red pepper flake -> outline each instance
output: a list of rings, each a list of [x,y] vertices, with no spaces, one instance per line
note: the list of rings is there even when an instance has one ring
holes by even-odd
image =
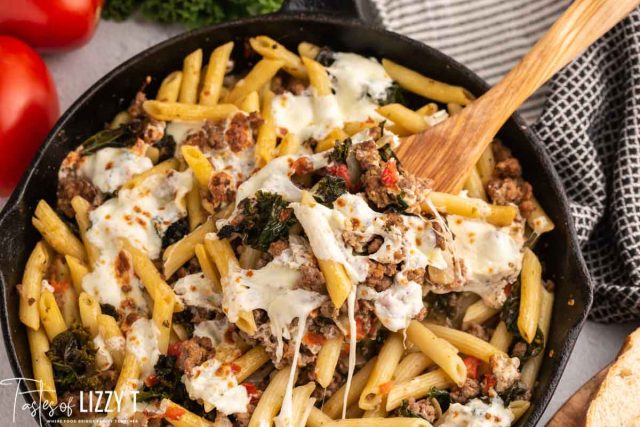
[[[327,168],[327,172],[331,175],[337,176],[343,178],[345,182],[348,189],[352,191],[353,187],[350,176],[348,168],[346,164],[341,163],[339,164],[333,164]]]
[[[497,379],[495,375],[489,373],[485,375],[484,380],[482,385],[484,393],[488,394],[491,388],[494,388],[497,383]]]
[[[230,369],[231,371],[234,375],[239,373],[242,369],[241,366],[235,363],[231,363],[230,365]]]
[[[466,367],[467,371],[467,377],[473,379],[477,379],[478,377],[478,368],[480,364],[480,360],[472,356],[467,356],[463,358],[463,361]]]
[[[389,381],[379,385],[379,391],[381,395],[385,395],[389,393],[391,389],[394,384],[394,381]]]
[[[147,387],[153,387],[159,383],[159,379],[158,378],[155,374],[151,374],[146,378],[144,382]]]
[[[54,289],[54,293],[61,293],[67,290],[69,286],[69,282],[67,280],[63,280],[57,281],[59,280],[52,279],[51,281],[50,279],[50,284],[53,288]]]
[[[164,417],[167,419],[176,421],[180,420],[182,416],[186,413],[186,410],[180,407],[174,406],[170,406],[172,407],[167,408],[165,412]]]
[[[321,334],[312,332],[308,332],[304,335],[303,339],[303,343],[307,345],[307,346],[318,345],[322,345],[326,342],[326,338]]]
[[[248,383],[243,383],[242,385],[244,386],[250,396],[253,395],[257,394],[257,388],[254,384]]]
[[[396,163],[394,159],[390,159],[387,163],[381,175],[381,181],[384,186],[388,188],[396,185],[399,179],[399,175]]]
[[[181,352],[181,346],[182,342],[180,340],[169,345],[167,352],[168,355],[176,357],[180,357],[179,356]]]

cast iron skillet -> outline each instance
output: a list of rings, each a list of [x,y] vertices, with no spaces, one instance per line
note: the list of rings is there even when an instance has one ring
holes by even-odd
[[[18,320],[18,298],[15,285],[20,282],[27,257],[39,237],[30,220],[37,201],[43,198],[50,203],[55,203],[57,169],[67,152],[75,148],[83,139],[99,130],[130,102],[146,76],[154,77],[148,93],[155,93],[159,79],[172,70],[181,68],[183,56],[200,47],[206,50],[233,39],[240,47],[247,36],[266,34],[292,48],[302,41],[329,46],[336,50],[351,51],[366,55],[389,58],[431,77],[467,88],[478,96],[488,88],[487,84],[467,68],[436,50],[411,39],[365,24],[363,19],[376,23],[376,12],[367,0],[289,0],[278,14],[240,20],[182,34],[142,52],[109,73],[80,97],[61,118],[46,140],[0,216],[0,280],[2,284],[2,329],[9,359],[16,377],[33,378],[25,328]],[[556,229],[543,238],[538,248],[545,267],[546,276],[556,283],[556,299],[546,355],[532,399],[532,406],[519,425],[533,426],[544,411],[560,378],[592,301],[590,281],[578,244],[567,201],[558,177],[543,148],[518,116],[514,115],[502,129],[500,136],[512,149],[523,165],[525,178],[532,183],[537,197],[556,224]],[[237,56],[236,62],[242,66],[245,60]],[[23,385],[24,392],[31,385]]]

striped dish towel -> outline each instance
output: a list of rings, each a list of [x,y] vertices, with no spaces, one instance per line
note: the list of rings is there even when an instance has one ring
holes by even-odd
[[[637,9],[559,73],[522,108],[522,112],[545,147],[565,187],[584,256],[595,286],[595,296],[590,318],[604,322],[622,322],[640,319],[640,9]],[[572,1],[568,0],[374,0],[384,26],[437,48],[469,67],[490,83],[494,83],[518,61]]]
[[[552,24],[570,3],[570,0],[373,0],[379,12],[383,25],[391,30],[421,41],[445,53],[470,68],[491,84],[495,83],[518,62],[527,51]],[[520,109],[527,123],[533,123],[541,111],[548,89],[544,86]]]

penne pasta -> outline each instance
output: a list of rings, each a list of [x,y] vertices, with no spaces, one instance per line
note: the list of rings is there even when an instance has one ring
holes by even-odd
[[[390,382],[404,352],[403,339],[401,335],[397,333],[389,336],[383,345],[378,355],[377,361],[359,398],[359,407],[364,410],[370,410],[374,409],[381,404],[383,396],[388,392]]]
[[[429,323],[424,323],[425,326],[438,337],[443,339],[450,343],[463,354],[475,357],[483,361],[489,363],[491,356],[492,356],[500,352],[500,351],[487,342],[468,333],[458,330],[442,326]]]
[[[67,255],[65,259],[70,271],[70,277],[75,290],[79,295],[83,290],[82,285],[82,281],[85,276],[90,272],[87,266],[75,257]]]
[[[469,197],[483,200],[484,201],[488,201],[487,197],[482,180],[478,171],[477,167],[474,166],[471,170],[464,185],[464,189],[466,190]]]
[[[307,427],[321,427],[326,425],[333,420],[321,410],[315,407],[312,407],[306,424]]]
[[[509,403],[508,408],[512,412],[513,416],[512,425],[514,425],[524,414],[528,410],[530,406],[530,402],[525,400],[517,400]]]
[[[387,59],[382,59],[382,65],[391,78],[399,84],[402,88],[432,100],[443,103],[456,103],[464,106],[469,104],[475,98],[468,91],[459,86],[455,86],[431,79]]]
[[[31,357],[34,378],[38,383],[38,388],[41,400],[45,401],[52,405],[57,404],[57,395],[56,391],[52,364],[46,354],[50,347],[47,336],[42,328],[35,330],[28,328],[27,333],[28,340]]]
[[[490,144],[483,152],[481,156],[476,165],[477,170],[482,182],[486,186],[491,178],[492,178],[495,167],[495,161],[492,144]]]
[[[412,379],[393,385],[387,397],[386,410],[389,412],[399,407],[403,401],[413,398],[417,400],[427,395],[432,388],[448,388],[455,384],[442,368],[421,375]]]
[[[143,107],[144,111],[151,117],[157,120],[172,121],[170,120],[189,121],[208,120],[217,121],[225,119],[239,111],[238,107],[232,104],[200,105],[195,105],[179,102],[163,102],[154,100],[144,101]]]
[[[551,231],[555,228],[555,225],[549,216],[548,216],[539,203],[534,197],[532,201],[534,208],[527,219],[527,223],[529,226],[538,236]]]
[[[486,305],[482,299],[480,299],[474,303],[469,306],[465,312],[463,319],[463,326],[470,324],[470,323],[481,324],[498,314],[500,310]]]
[[[183,64],[183,68],[182,72],[183,76],[180,89],[178,100],[180,103],[189,104],[194,104],[197,102],[199,82],[201,73],[203,56],[202,49],[198,49],[185,57]]]
[[[393,104],[389,104],[377,108],[377,112],[411,134],[418,133],[428,127],[428,125],[424,118],[424,116],[400,104],[395,103]]]
[[[156,175],[165,174],[171,170],[177,170],[179,166],[179,161],[174,158],[163,161],[152,168],[145,171],[135,176],[121,187],[123,189],[133,189],[144,181],[151,176]]]
[[[359,371],[354,374],[352,380],[347,397],[345,401],[346,385],[341,386],[325,403],[322,409],[325,414],[334,419],[341,415],[343,407],[343,402],[345,402],[347,407],[352,405],[357,402],[368,380],[368,378],[373,369],[377,359],[376,356],[367,362]]]
[[[19,299],[19,315],[20,321],[32,330],[38,330],[40,326],[39,302],[41,293],[42,283],[44,276],[49,264],[49,255],[45,243],[41,241],[36,244],[27,261],[21,283],[18,289]]]
[[[546,351],[552,315],[553,308],[554,294],[543,289],[542,291],[540,315],[538,325],[544,336],[545,344],[544,350]],[[525,383],[531,389],[534,385],[545,355],[545,351],[543,351],[525,363],[521,371],[521,381]]]
[[[327,427],[431,427],[431,424],[422,418],[392,417],[390,418],[377,418],[351,419],[337,420],[326,424]]]
[[[426,116],[430,116],[437,112],[438,110],[438,105],[435,103],[429,103],[415,111],[419,114],[426,117]]]
[[[321,152],[326,151],[333,148],[338,141],[343,141],[348,138],[347,133],[343,130],[339,128],[334,128],[325,138],[318,142],[315,151],[317,153]]]
[[[260,90],[265,84],[271,80],[280,69],[285,65],[285,61],[269,59],[261,59],[254,67],[227,95],[225,98],[225,102],[233,103],[245,97],[251,92]]]
[[[296,135],[292,133],[287,133],[278,147],[278,157],[297,153],[300,149],[301,145],[300,141]]]
[[[283,70],[295,77],[304,80],[307,78],[307,71],[301,60],[301,58],[276,41],[266,36],[257,36],[249,39],[249,43],[254,50],[265,58],[284,61]]]
[[[169,344],[169,340],[174,309],[176,302],[176,297],[172,290],[168,293],[162,292],[154,301],[152,319],[159,332],[158,339],[158,349],[161,354],[166,354]]]
[[[183,145],[181,148],[181,152],[189,167],[192,171],[199,188],[207,191],[210,179],[213,173],[213,167],[209,161],[198,147],[189,145]]]
[[[280,409],[285,393],[290,374],[290,366],[277,372],[272,379],[260,398],[251,417],[248,427],[263,427],[265,424],[270,425],[273,419]]]
[[[332,94],[330,81],[327,72],[323,66],[311,58],[302,57],[302,61],[306,68],[311,86],[315,91],[316,96],[322,97],[331,95]]]
[[[99,331],[98,322],[98,318],[101,314],[101,308],[97,300],[85,292],[81,292],[78,298],[78,301],[81,323],[84,328],[88,330],[92,338],[98,335]]]
[[[67,326],[60,309],[53,294],[50,291],[46,290],[41,293],[38,305],[41,323],[50,342],[59,334],[67,330]]]
[[[301,42],[298,46],[298,52],[301,57],[305,57],[315,59],[320,51],[320,47],[311,43],[307,42]]]
[[[99,314],[97,317],[98,332],[103,338],[107,344],[107,348],[113,359],[113,362],[115,367],[124,371],[123,364],[125,356],[125,339],[116,321],[112,316],[104,314]]]
[[[513,339],[513,335],[509,332],[504,321],[500,321],[496,327],[490,341],[490,344],[499,350],[506,353],[510,346]]]
[[[527,343],[531,343],[535,336],[538,326],[538,321],[540,317],[542,289],[541,265],[537,257],[529,248],[525,248],[522,264],[520,298],[520,306],[517,325],[520,333]]]
[[[164,419],[172,425],[176,427],[224,427],[214,422],[209,421],[189,411],[183,407],[168,399],[162,399],[160,407],[164,409]]]
[[[260,111],[260,99],[258,93],[255,91],[249,93],[246,97],[241,100],[238,105],[241,110],[247,113],[258,112]]]
[[[180,89],[182,85],[183,75],[182,71],[174,71],[165,77],[161,84],[156,96],[156,100],[163,102],[177,102],[180,93]]]
[[[163,254],[163,273],[165,278],[169,278],[183,265],[195,256],[195,246],[199,243],[203,243],[206,235],[214,231],[215,227],[213,221],[210,219],[177,242],[167,247]]]
[[[262,346],[254,347],[238,358],[234,360],[234,364],[240,368],[236,375],[237,380],[239,384],[244,381],[266,363],[271,359],[268,354]]]
[[[87,254],[88,267],[92,267],[98,258],[99,255],[97,249],[88,241],[87,232],[91,225],[89,215],[91,207],[88,201],[79,196],[75,196],[70,202],[75,213],[75,218],[78,225],[80,236]],[[68,256],[70,256],[82,263],[82,260],[76,256],[70,254],[66,254]]]
[[[264,91],[261,113],[261,115],[264,121],[259,127],[255,150],[256,154],[256,162],[258,167],[262,167],[268,163],[273,159],[276,148],[277,139],[275,127],[271,112],[274,93],[269,90]]]
[[[214,286],[214,290],[219,294],[222,290],[220,282],[219,274],[215,266],[209,258],[204,247],[204,245],[199,243],[195,247],[195,254],[198,261],[203,272],[208,279],[212,282]]]
[[[309,415],[307,408],[309,401],[311,400],[315,403],[315,399],[311,399],[311,393],[312,394],[315,389],[315,383],[309,381],[309,383],[294,388],[292,392],[292,426],[304,426]]]
[[[114,396],[124,396],[125,399],[129,399],[132,391],[134,391],[138,386],[137,382],[141,374],[141,367],[137,358],[134,354],[127,352],[121,364],[122,365],[114,391]],[[111,399],[111,408],[112,413],[115,409],[116,403],[116,399]]]
[[[32,224],[40,233],[48,244],[57,252],[63,255],[70,255],[82,260],[86,260],[86,255],[84,247],[80,240],[75,236],[71,230],[58,216],[45,200],[40,200],[35,210],[35,214],[32,218]]]
[[[333,379],[336,367],[339,360],[342,349],[344,343],[344,339],[343,335],[339,333],[336,337],[329,339],[322,345],[315,364],[314,372],[316,380],[321,387],[326,388],[329,386]]]
[[[429,195],[429,199],[437,211],[443,213],[464,216],[464,217],[482,219],[496,226],[506,226],[511,224],[515,218],[518,212],[518,208],[510,205],[502,206],[487,203],[479,199],[475,199],[453,195],[451,194],[432,191]],[[428,204],[423,206],[424,211],[432,211]]]
[[[199,101],[200,105],[212,106],[217,104],[220,98],[224,79],[232,51],[234,46],[234,42],[229,42],[216,48],[211,54],[200,92]]]

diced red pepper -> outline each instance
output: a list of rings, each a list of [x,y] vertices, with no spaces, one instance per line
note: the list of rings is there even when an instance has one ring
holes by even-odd
[[[329,174],[343,178],[345,182],[348,189],[352,190],[352,185],[350,176],[348,168],[346,164],[341,163],[339,164],[334,164],[328,167],[327,171]]]
[[[489,373],[485,375],[483,383],[483,390],[485,394],[488,394],[490,389],[495,387],[496,383],[497,385],[497,380],[496,376],[490,373]]]
[[[186,413],[186,410],[180,407],[172,406],[168,408],[167,408],[164,415],[166,419],[177,421]]]
[[[152,387],[158,384],[159,380],[157,376],[154,374],[150,374],[144,381],[145,385],[148,387]]]
[[[181,341],[177,341],[169,345],[167,352],[168,355],[177,357],[180,355],[181,351]]]
[[[478,369],[480,364],[480,360],[474,357],[470,356],[463,357],[463,361],[466,367],[467,371],[467,377],[473,379],[477,379],[478,377]]]
[[[243,383],[242,385],[244,386],[247,391],[247,392],[251,397],[251,395],[255,395],[257,392],[257,388],[254,384],[250,383]]]
[[[384,186],[388,188],[396,185],[399,179],[399,175],[396,163],[394,159],[390,159],[387,163],[381,175],[381,181]]]
[[[230,366],[231,371],[233,374],[237,374],[242,370],[241,366],[235,363],[231,363]]]
[[[384,383],[379,386],[379,390],[381,395],[385,395],[389,393],[391,389],[394,384],[394,381],[389,381]]]

